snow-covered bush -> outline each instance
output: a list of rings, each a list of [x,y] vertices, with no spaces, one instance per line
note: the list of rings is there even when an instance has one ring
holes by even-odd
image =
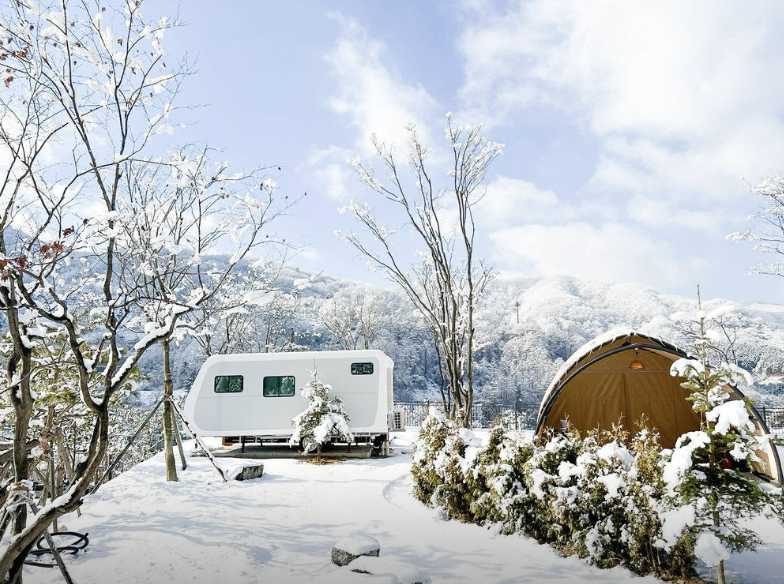
[[[625,516],[623,534],[625,564],[636,573],[643,574],[653,572],[668,578],[685,578],[693,575],[693,541],[687,537],[678,538],[670,547],[667,553],[655,544],[662,538],[662,524],[659,512],[664,494],[664,486],[661,467],[659,463],[662,451],[658,433],[647,427],[647,421],[644,417],[640,422],[638,432],[632,437],[630,446],[634,459],[626,478],[626,491],[622,504]]]
[[[618,564],[624,556],[625,509],[622,503],[627,494],[628,476],[634,460],[633,455],[619,439],[612,436],[603,444],[599,433],[593,433],[579,442],[577,458],[574,463],[567,461],[560,463],[558,471],[558,486],[555,490],[556,499],[552,502],[555,523],[562,528],[555,542],[563,551],[589,557],[591,562],[602,567],[611,567]]]
[[[468,449],[464,437],[470,439],[469,432],[460,429],[454,422],[431,414],[423,424],[413,457],[412,470],[415,496],[423,502],[438,509],[445,517],[470,521],[470,492],[465,476],[470,463],[466,459],[466,453],[476,454],[476,447]]]
[[[523,437],[516,433],[507,433],[499,426],[491,431],[487,445],[481,450],[473,460],[466,477],[471,498],[470,507],[471,516],[475,522],[482,524],[498,523],[502,525],[502,531],[510,533],[519,530],[519,519],[526,506],[528,493],[524,484],[523,467],[532,454],[533,448],[530,439]]]
[[[436,487],[431,498],[431,503],[444,517],[466,521],[471,521],[470,509],[471,495],[468,484],[465,478],[470,462],[471,453],[475,453],[475,449],[469,449],[462,431],[459,430],[447,436],[445,446],[434,461],[434,468],[439,478],[439,483]]]
[[[484,446],[477,449],[474,434],[447,420],[430,415],[421,429],[412,464],[415,495],[426,504],[438,509],[445,517],[496,527],[503,533],[521,533],[557,548],[561,553],[583,557],[595,565],[606,568],[622,565],[639,574],[655,573],[666,578],[688,578],[694,575],[695,545],[700,542],[691,529],[693,512],[689,507],[674,507],[665,480],[667,466],[663,463],[658,434],[641,421],[638,432],[630,438],[620,425],[606,432],[592,432],[582,437],[576,432],[554,433],[532,444],[529,438],[498,428],[492,430]]]
[[[573,465],[576,461],[580,444],[580,437],[571,430],[562,434],[552,433],[543,444],[536,446],[532,455],[523,468],[525,485],[529,495],[524,515],[519,518],[523,530],[529,535],[541,542],[553,543],[564,541],[567,527],[559,522],[554,504],[562,495],[561,488],[561,472],[565,468],[564,464]]]
[[[493,490],[498,502],[498,511],[501,517],[502,531],[506,533],[513,533],[521,530],[529,512],[528,501],[530,494],[527,488],[524,473],[525,465],[534,453],[534,446],[529,437],[516,432],[507,432],[501,449],[499,453],[500,462],[499,471],[494,477],[492,484]]]
[[[294,430],[290,439],[290,444],[294,446],[300,446],[305,452],[310,453],[318,451],[330,441],[353,442],[353,436],[349,427],[350,419],[344,408],[342,401],[338,396],[330,396],[331,386],[320,381],[315,371],[312,378],[302,391],[303,397],[307,400],[308,404],[305,410],[293,418]]]
[[[456,429],[451,421],[431,414],[424,420],[416,443],[412,461],[411,470],[414,486],[414,495],[422,502],[429,505],[436,489],[442,481],[440,476],[436,470],[435,463],[436,459],[444,449],[448,437],[456,433]]]

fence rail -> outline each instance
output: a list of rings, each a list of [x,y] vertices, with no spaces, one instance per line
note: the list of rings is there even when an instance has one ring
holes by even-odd
[[[485,428],[500,424],[507,429],[526,430],[531,430],[535,427],[538,410],[538,405],[529,404],[509,405],[478,402],[473,405],[471,417],[471,425],[475,428]],[[431,402],[394,402],[394,428],[419,427],[431,411],[443,412],[443,406],[441,402],[435,401]]]
[[[473,428],[485,428],[500,424],[507,429],[524,430],[531,430],[535,429],[538,412],[538,404],[523,403],[512,405],[479,402],[474,404],[472,411],[471,424]],[[440,402],[394,402],[394,428],[401,429],[408,427],[419,427],[431,410],[443,413],[443,406]],[[784,433],[784,407],[763,407],[757,409],[771,431],[778,434]]]
[[[784,432],[784,407],[775,407],[771,408],[762,406],[764,407],[757,409],[765,421],[770,431],[779,434]]]

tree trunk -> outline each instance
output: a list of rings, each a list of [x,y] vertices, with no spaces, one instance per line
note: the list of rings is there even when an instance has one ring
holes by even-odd
[[[32,517],[30,523],[23,532],[12,537],[0,555],[0,578],[6,577],[4,582],[17,582],[16,578],[20,577],[24,561],[30,548],[36,543],[55,519],[78,509],[84,496],[88,492],[97,470],[106,453],[108,442],[108,413],[105,403],[96,413],[96,421],[85,461],[77,466],[74,482],[65,494],[57,498],[57,504],[50,504]]]
[[[29,479],[29,460],[26,446],[30,419],[32,412],[32,404],[25,394],[26,392],[21,386],[26,383],[22,380],[19,387],[12,390],[12,401],[15,415],[13,448],[14,460],[14,481],[19,482]],[[27,509],[25,505],[19,505],[14,510],[13,534],[19,534],[26,526]],[[29,370],[25,371],[26,367],[23,363],[21,376],[29,375]]]
[[[16,294],[13,285],[3,295],[7,309],[6,313],[9,331],[13,344],[13,354],[8,360],[6,373],[8,386],[17,383],[10,393],[14,413],[13,466],[15,483],[20,484],[29,478],[28,437],[29,426],[33,411],[33,404],[30,383],[32,371],[32,350],[23,339],[18,310],[16,306]],[[16,536],[24,530],[27,524],[27,506],[23,504],[15,507],[12,511],[12,534]],[[26,554],[26,549],[21,558],[14,562],[9,571],[8,581],[17,584],[22,583],[22,573],[23,561]],[[4,243],[1,248],[6,249]]]
[[[164,403],[163,422],[164,444],[164,451],[167,481],[176,481],[178,480],[174,450],[173,421],[173,412],[170,399],[173,399],[173,386],[170,363],[170,342],[169,338],[165,338],[162,342],[163,362],[163,385]]]
[[[717,566],[717,584],[726,584],[725,573],[725,569],[724,560],[720,560]],[[713,521],[714,527],[718,530],[720,526],[720,519],[718,509],[718,501],[713,501],[714,507],[713,517]],[[713,455],[713,445],[711,445],[711,459],[715,464],[715,458]]]

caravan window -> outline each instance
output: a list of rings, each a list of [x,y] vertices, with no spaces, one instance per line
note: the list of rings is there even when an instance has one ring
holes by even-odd
[[[239,375],[227,375],[225,376],[215,376],[214,381],[214,393],[239,393],[243,391],[243,376]]]
[[[374,367],[372,362],[357,362],[351,364],[351,375],[372,375],[374,371]]]
[[[272,376],[263,378],[263,397],[290,397],[295,395],[295,376]]]

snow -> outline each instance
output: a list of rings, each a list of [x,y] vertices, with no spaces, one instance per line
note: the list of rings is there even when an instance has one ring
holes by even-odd
[[[716,406],[705,414],[708,420],[715,423],[715,431],[721,435],[725,435],[729,432],[731,428],[742,431],[754,432],[755,426],[750,418],[746,404],[741,400],[732,400]]]
[[[715,534],[711,532],[702,532],[698,537],[695,546],[695,556],[702,561],[708,566],[715,566],[722,560],[726,560],[730,558],[730,553]]]
[[[619,490],[624,487],[626,483],[622,477],[616,473],[611,473],[606,475],[598,477],[597,481],[603,484],[607,492],[608,499],[613,499],[619,495]]]
[[[532,470],[531,475],[532,482],[531,491],[538,499],[543,500],[546,496],[546,494],[542,488],[543,484],[548,480],[553,478],[552,476],[541,469],[537,468]]]
[[[613,462],[614,459],[620,462],[627,468],[631,466],[634,460],[634,457],[630,451],[616,441],[612,441],[599,448],[596,453],[597,457],[609,463]]]
[[[342,436],[351,436],[349,428],[344,416],[334,413],[329,413],[323,415],[318,425],[314,430],[313,435],[315,440],[319,443],[324,443],[331,434],[336,433]]]
[[[559,464],[558,471],[559,480],[564,483],[567,483],[572,477],[576,476],[580,476],[583,472],[583,468],[568,461],[564,461]]]
[[[637,577],[624,569],[601,570],[578,558],[564,558],[551,548],[521,536],[504,536],[479,526],[440,520],[410,494],[409,456],[399,454],[386,459],[351,460],[331,465],[313,465],[293,460],[266,459],[263,479],[224,484],[205,458],[190,458],[188,470],[180,473],[180,482],[166,483],[161,455],[141,464],[103,486],[96,494],[86,497],[80,518],[73,515],[61,519],[61,528],[90,532],[89,552],[66,560],[75,581],[81,584],[103,584],[110,573],[114,584],[136,584],[140,582],[254,584],[258,583],[299,584],[396,582],[401,574],[378,579],[331,565],[330,554],[334,542],[360,532],[380,541],[382,565],[403,564],[431,578],[434,584],[463,584],[543,581],[558,584],[592,581],[608,584],[662,584],[654,577]],[[61,583],[61,578],[56,570],[26,568],[26,584]],[[221,466],[228,468],[242,461],[219,459]],[[758,579],[744,584],[761,584],[772,580]]]
[[[662,541],[657,542],[657,546],[662,548],[668,550],[675,544],[682,533],[684,529],[694,524],[695,520],[695,511],[693,506],[689,505],[684,506],[659,513],[659,518],[662,523]]]
[[[742,461],[748,459],[750,454],[751,455],[755,454],[752,452],[741,443],[736,441],[733,446],[729,453],[732,458],[737,461]]]
[[[703,364],[698,360],[686,358],[681,358],[672,363],[670,371],[671,376],[676,377],[687,378],[691,372],[698,374],[702,373],[703,369]]]
[[[347,571],[358,570],[369,573],[375,576],[383,577],[385,581],[396,584],[410,584],[415,583],[428,584],[431,580],[427,574],[423,571],[398,558],[376,557],[362,557],[355,560],[347,567],[342,570]],[[371,582],[378,582],[374,578]]]
[[[709,436],[705,432],[699,431],[693,431],[682,435],[678,440],[675,447],[672,451],[670,461],[666,463],[663,469],[662,478],[670,490],[675,489],[681,479],[692,466],[692,456],[695,451],[709,444],[710,440]]]

